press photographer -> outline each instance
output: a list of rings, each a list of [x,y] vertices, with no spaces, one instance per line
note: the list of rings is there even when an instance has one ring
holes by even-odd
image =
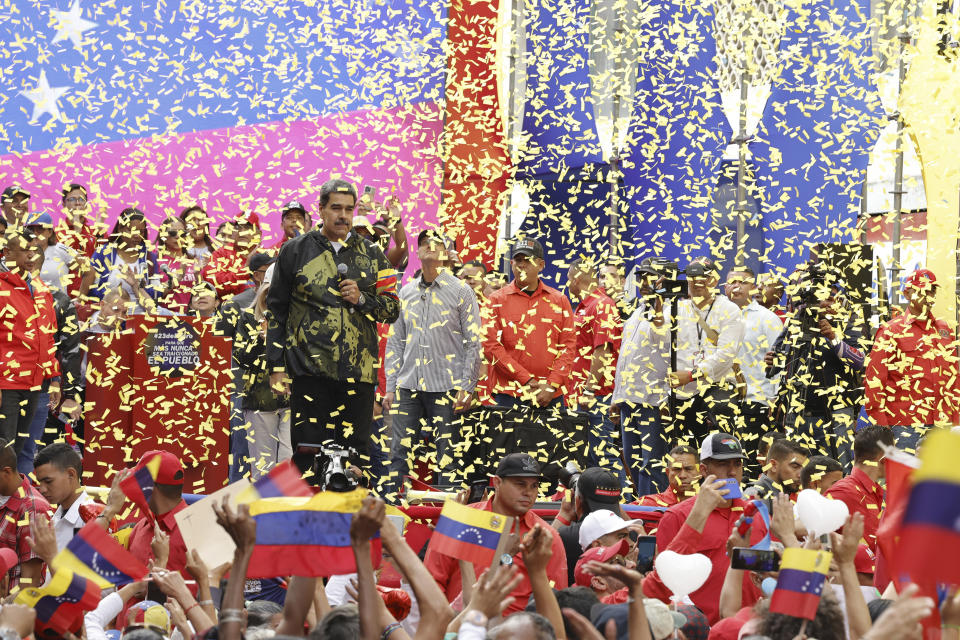
[[[814,258],[798,270],[787,290],[792,309],[783,331],[765,358],[768,379],[784,372],[778,394],[778,414],[785,429],[793,429],[796,434],[837,460],[849,471],[853,458],[852,452],[853,434],[859,407],[863,400],[862,376],[866,349],[863,318],[846,300],[838,272]]]
[[[733,366],[744,328],[739,307],[723,295],[717,293],[719,270],[712,259],[705,257],[694,258],[686,269],[688,297],[677,302],[676,327],[671,331],[670,308],[664,303],[665,326],[656,329],[672,342],[672,372],[667,378],[674,391],[671,402],[674,425],[679,427],[678,437],[698,442],[714,431],[735,432],[735,418],[740,399],[733,373]]]

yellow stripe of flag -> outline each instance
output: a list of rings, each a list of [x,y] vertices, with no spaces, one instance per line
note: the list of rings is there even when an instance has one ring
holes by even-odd
[[[780,568],[781,570],[790,569],[808,572],[814,572],[828,575],[832,554],[831,552],[791,547],[784,550]]]
[[[457,522],[483,529],[494,531],[498,533],[502,533],[505,527],[506,521],[506,517],[492,512],[469,507],[449,499],[445,501],[440,517],[446,517]]]
[[[925,441],[920,454],[921,464],[920,468],[915,471],[913,477],[915,482],[926,480],[937,480],[960,484],[960,440],[960,436],[947,429],[937,429],[932,431]]]
[[[252,516],[264,513],[271,513],[308,510],[347,513],[354,513],[360,510],[363,499],[368,493],[367,489],[360,488],[350,492],[321,492],[309,498],[301,497],[287,497],[267,498],[256,500],[250,504],[250,512]]]

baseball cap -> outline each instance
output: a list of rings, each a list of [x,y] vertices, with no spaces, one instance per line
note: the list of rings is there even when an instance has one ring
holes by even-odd
[[[511,477],[534,477],[538,478],[542,477],[541,468],[539,462],[530,455],[526,453],[513,453],[505,456],[498,465],[495,475],[502,478]]]
[[[17,554],[13,549],[7,548],[2,548],[0,551],[0,572],[5,574],[19,563],[19,559]]]
[[[155,482],[158,484],[171,485],[182,485],[184,482],[184,472],[183,467],[178,457],[172,453],[160,450],[155,450],[144,453],[137,465],[139,467],[144,466],[156,456],[160,456],[160,464]]]
[[[931,271],[927,269],[920,269],[913,272],[905,281],[903,285],[904,289],[911,288],[923,290],[927,289],[931,289],[938,286],[935,274]]]
[[[575,584],[579,586],[590,586],[592,575],[586,572],[584,568],[587,563],[593,561],[606,562],[618,555],[626,556],[629,552],[630,546],[628,540],[624,539],[613,545],[606,547],[599,547],[591,548],[583,552],[576,564],[574,573],[575,579]]]
[[[581,523],[579,534],[579,543],[584,551],[595,541],[605,535],[620,531],[635,523],[642,523],[642,520],[625,520],[611,510],[602,509],[588,514]]]
[[[699,258],[695,258],[685,269],[685,274],[689,277],[702,277],[718,273],[719,270],[714,261],[709,258],[703,257]]]
[[[375,235],[375,231],[371,222],[368,216],[362,215],[355,215],[353,218],[353,227],[366,229],[371,235]]]
[[[860,573],[873,575],[875,572],[875,557],[866,544],[860,544],[856,553],[854,562],[856,573]]]
[[[170,619],[169,614],[163,605],[155,601],[147,600],[134,604],[130,610],[129,625],[140,625],[153,628],[165,635],[169,635],[170,631]]]
[[[307,210],[303,204],[298,201],[294,200],[289,202],[283,206],[282,210],[282,214],[286,214],[286,212],[294,210],[299,210],[305,215]]]
[[[619,481],[615,474],[600,467],[590,467],[582,472],[577,481],[577,492],[588,508],[587,513],[601,509],[615,510],[621,501],[621,489]]]
[[[445,247],[447,246],[447,241],[439,232],[433,229],[425,229],[418,234],[418,247],[422,245],[426,239],[434,240]]]
[[[528,238],[524,238],[516,241],[512,250],[511,258],[521,255],[531,256],[542,259],[544,255],[544,251],[542,245],[536,240]]]
[[[271,265],[274,262],[275,258],[263,252],[257,252],[252,255],[249,260],[249,270],[253,273],[265,266]]]
[[[31,197],[29,192],[17,185],[11,185],[4,189],[2,196],[2,200],[7,201],[12,200],[15,196],[20,195],[25,195],[28,199]]]
[[[260,229],[260,223],[258,214],[254,212],[246,212],[242,211],[235,216],[234,221],[238,224],[248,224]]]
[[[53,228],[53,220],[51,215],[46,212],[34,212],[27,217],[24,222],[24,226],[37,226],[49,228]]]
[[[719,460],[740,459],[744,459],[742,448],[738,440],[730,434],[722,433],[715,433],[706,437],[703,442],[701,447],[700,456],[701,461],[709,459]]]
[[[651,598],[644,598],[643,602],[646,615],[654,640],[663,640],[671,636],[675,630],[683,627],[687,622],[687,617],[678,612],[671,611],[667,605],[659,600]]]

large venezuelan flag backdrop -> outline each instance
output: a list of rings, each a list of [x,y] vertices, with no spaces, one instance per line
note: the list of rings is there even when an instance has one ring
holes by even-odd
[[[334,175],[378,188],[378,198],[393,192],[401,199],[411,232],[436,222],[443,174],[438,145],[443,124],[443,97],[446,74],[446,3],[438,0],[203,0],[165,1],[15,0],[0,11],[4,89],[0,94],[0,188],[18,183],[32,193],[31,208],[60,215],[59,189],[70,181],[88,184],[94,211],[103,210],[109,224],[126,205],[142,207],[153,224],[197,201],[218,221],[244,209],[254,209],[266,218],[265,237],[278,237],[280,206],[296,198],[315,211],[320,184]]]

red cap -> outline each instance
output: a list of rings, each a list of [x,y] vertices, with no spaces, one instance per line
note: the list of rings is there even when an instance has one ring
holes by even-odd
[[[875,556],[866,544],[860,544],[855,557],[855,565],[856,573],[860,573],[873,575],[875,572]]]
[[[177,456],[167,451],[154,450],[146,452],[141,458],[137,466],[140,467],[144,466],[156,456],[160,456],[160,464],[155,481],[157,484],[170,485],[183,485],[184,481],[184,471],[181,462]]]
[[[913,288],[923,290],[938,286],[936,278],[933,272],[927,269],[919,269],[908,276],[904,283],[904,288]]]
[[[585,565],[591,561],[606,562],[618,555],[626,556],[629,551],[629,543],[628,539],[622,539],[620,542],[608,547],[595,547],[585,550],[576,563],[574,575],[576,585],[581,586],[590,586],[591,579],[593,576],[584,570]]]
[[[7,548],[2,548],[0,551],[0,573],[5,574],[19,563],[18,555],[13,549]]]
[[[239,212],[235,218],[235,222],[239,224],[251,224],[259,229],[260,225],[259,217],[256,212]]]

